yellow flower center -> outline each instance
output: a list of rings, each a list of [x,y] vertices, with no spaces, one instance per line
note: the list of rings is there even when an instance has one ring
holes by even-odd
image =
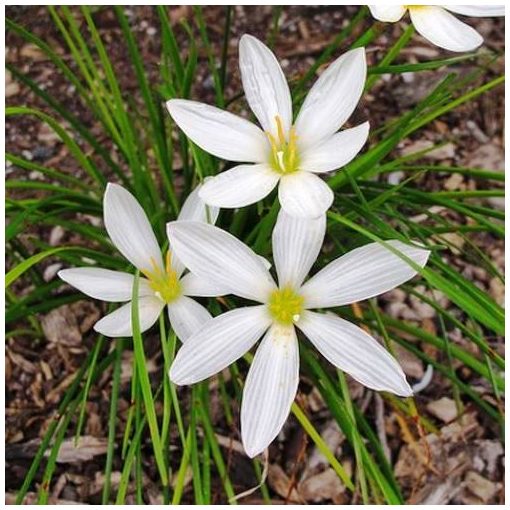
[[[143,270],[142,272],[149,281],[150,286],[158,297],[166,303],[169,303],[175,300],[181,293],[181,286],[176,272],[172,267],[171,259],[172,255],[169,249],[166,255],[165,269],[163,270],[157,265],[155,260],[151,259],[152,266],[151,270]]]
[[[283,287],[285,288],[274,290],[270,295],[268,303],[268,309],[274,321],[284,325],[289,325],[298,321],[303,310],[304,298],[298,294],[291,287]]]
[[[266,132],[269,141],[271,146],[270,163],[271,167],[278,173],[284,175],[297,171],[299,166],[299,157],[297,149],[297,138],[294,127],[291,128],[288,139],[286,138],[282,122],[280,116],[276,115],[275,120],[278,134],[276,139],[273,134]]]

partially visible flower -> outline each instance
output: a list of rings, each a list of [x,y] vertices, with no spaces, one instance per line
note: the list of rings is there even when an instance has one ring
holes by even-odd
[[[230,234],[216,227],[195,222],[173,222],[168,224],[168,236],[176,252],[187,268],[198,276],[211,281],[239,296],[263,304],[234,309],[214,318],[189,338],[179,351],[170,371],[171,380],[180,385],[196,383],[224,369],[247,351],[264,335],[247,376],[241,410],[241,429],[243,444],[248,455],[252,457],[264,450],[278,434],[288,415],[297,390],[299,379],[299,351],[295,326],[303,332],[314,345],[330,362],[370,388],[387,391],[407,397],[413,393],[399,364],[378,342],[362,329],[336,315],[313,312],[309,309],[342,306],[373,297],[392,289],[413,277],[417,273],[410,265],[382,244],[374,243],[356,249],[333,261],[303,284],[321,248],[326,228],[325,215],[315,219],[294,218],[281,210],[273,234],[273,252],[279,286],[252,250]],[[422,268],[427,262],[429,251],[394,240],[385,242]]]
[[[374,18],[384,22],[398,22],[408,9],[413,24],[417,31],[425,38],[439,47],[456,52],[461,52],[473,50],[480,46],[483,42],[483,37],[473,28],[459,20],[448,11],[463,15],[477,17],[504,16],[504,6],[446,5],[442,6],[426,5],[370,5],[369,8]]]
[[[133,195],[119,185],[108,183],[104,198],[104,223],[109,236],[113,243],[126,259],[145,275],[139,279],[139,315],[141,331],[147,330],[155,323],[164,307],[167,307],[171,326],[181,341],[185,341],[195,330],[212,317],[206,309],[188,296],[217,296],[224,293],[216,286],[189,273],[183,276],[184,266],[170,248],[167,252],[164,260],[149,221],[144,211]],[[62,269],[58,274],[61,279],[91,297],[108,302],[124,302],[132,299],[134,276],[128,273],[92,267]],[[117,337],[132,336],[131,311],[131,301],[96,322],[94,327],[96,331],[109,337]],[[178,219],[215,223],[219,212],[217,208],[207,208],[198,195],[198,187],[189,196],[182,208]]]
[[[239,63],[245,96],[263,131],[254,124],[233,114],[205,104],[181,99],[172,99],[167,102],[167,107],[173,119],[189,138],[204,150],[223,159],[244,163],[224,172],[205,183],[200,193],[201,198],[208,204],[224,208],[236,208],[255,203],[265,197],[279,184],[279,198],[282,208],[291,215],[302,217],[318,217],[330,207],[333,201],[333,194],[330,188],[317,174],[333,171],[345,165],[355,157],[367,139],[369,127],[367,122],[356,127],[337,132],[351,115],[361,96],[366,78],[365,49],[359,48],[349,51],[340,57],[323,72],[308,94],[294,123],[293,119],[291,95],[281,67],[271,50],[256,38],[244,34],[239,43]]]

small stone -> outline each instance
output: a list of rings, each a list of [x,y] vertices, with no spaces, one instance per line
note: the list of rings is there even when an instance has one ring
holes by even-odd
[[[457,408],[454,400],[447,397],[444,397],[436,401],[431,402],[426,406],[428,411],[433,415],[442,421],[448,423],[456,419],[457,415]]]
[[[32,161],[33,159],[33,154],[29,151],[25,149],[26,150],[22,150],[21,153],[24,158],[29,161]]]
[[[29,173],[29,179],[33,181],[39,180],[40,181],[44,180],[44,174],[41,172],[37,170],[34,170]]]

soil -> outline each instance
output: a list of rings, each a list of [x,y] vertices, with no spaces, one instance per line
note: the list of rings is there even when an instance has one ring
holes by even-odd
[[[397,409],[378,395],[349,380],[352,395],[382,439],[407,502],[424,504],[443,503],[483,504],[503,502],[503,452],[496,427],[470,404],[459,417],[449,384],[437,373],[430,384],[416,397],[420,413],[432,421],[439,432],[427,435],[402,422]],[[82,300],[38,316],[45,335],[35,339],[23,334],[24,323],[15,324],[6,344],[6,477],[7,503],[21,486],[41,438],[55,417],[56,409],[71,381],[95,343],[92,325],[105,311],[100,302]],[[447,144],[426,156],[422,163],[502,170],[504,166],[503,139],[504,89],[500,87],[447,114],[405,140],[396,150],[403,155],[446,140]],[[273,502],[348,504],[359,501],[358,493],[352,497],[294,419],[290,418],[270,450],[269,485]],[[112,372],[108,369],[91,389],[86,408],[86,419],[80,448],[73,447],[72,435],[61,452],[50,490],[50,502],[100,504],[104,470]],[[300,77],[359,9],[354,6],[284,6],[274,48],[287,77]],[[6,37],[6,61],[42,86],[87,125],[116,157],[110,143],[72,87],[36,47],[8,31]],[[88,178],[58,138],[33,116],[10,116],[6,122],[6,150],[36,163],[61,170],[83,180]],[[363,100],[349,122],[353,126],[369,118],[372,128],[412,106],[435,84],[443,71],[383,77]],[[211,415],[237,494],[258,484],[240,443],[237,420],[229,427],[216,389],[211,389]],[[234,6],[229,52],[226,97],[235,99],[241,89],[237,64],[237,40],[246,32],[265,40],[272,27],[274,8]],[[113,9],[97,7],[93,17],[126,96],[140,101],[136,78]],[[327,443],[344,465],[354,467],[354,455],[317,391],[302,378],[298,399]],[[160,50],[158,15],[151,6],[125,8],[152,83],[158,83]],[[69,66],[76,66],[46,7],[12,6],[6,8],[7,16],[50,44]],[[388,313],[432,330],[438,327],[435,313],[400,290],[385,295],[379,302]],[[503,305],[504,287],[485,270],[462,257],[462,246],[448,254],[448,261]],[[37,252],[34,237],[52,244],[84,244],[79,235],[60,229],[33,225],[16,240],[28,255]],[[479,183],[460,175],[427,173],[416,184],[431,191],[478,189]],[[470,19],[469,23],[484,36],[487,50],[504,52],[504,19]],[[46,104],[6,72],[6,106],[29,105],[51,113]],[[203,11],[209,37],[216,55],[221,54],[226,8],[208,6]],[[161,503],[149,437],[144,440],[144,502]],[[416,35],[398,58],[400,63],[442,58],[444,53]],[[379,61],[403,30],[401,23],[382,27],[382,34],[366,49],[369,65]],[[214,92],[203,49],[190,97],[213,104]],[[504,265],[504,242],[485,233],[470,238],[501,272]],[[118,431],[123,431],[130,400],[131,352],[124,352]],[[187,39],[179,22],[183,18],[193,25],[192,8],[188,6],[167,7],[182,52],[187,53]],[[155,385],[161,378],[162,361],[156,338],[147,340],[147,353]],[[408,376],[417,380],[424,378],[426,367],[414,356],[402,352],[399,358]],[[45,176],[6,164],[6,179],[45,181]],[[50,259],[41,265],[44,280],[53,281],[60,264]],[[33,283],[21,278],[12,289],[18,298],[33,291]],[[213,479],[213,503],[226,503],[220,478]],[[486,81],[504,72],[503,58],[499,58],[485,77]],[[482,382],[465,369],[463,381],[485,392]],[[11,198],[39,198],[45,194],[8,190]],[[116,455],[111,483],[114,491],[122,464]],[[42,479],[42,471],[37,475],[26,502],[32,501]],[[186,483],[184,501],[193,502],[192,483]],[[241,503],[261,503],[259,490]],[[467,341],[458,332],[450,339],[466,347]],[[469,74],[473,64],[467,61],[456,67]],[[492,346],[503,354],[502,338],[496,338]],[[492,199],[491,206],[503,210],[503,200]],[[234,108],[247,115],[244,104],[236,100]],[[134,502],[134,490],[129,489],[128,502]],[[171,444],[179,444],[177,433],[171,437]],[[403,176],[390,174],[394,184]],[[358,28],[367,29],[370,17]],[[416,468],[416,457],[424,461]],[[361,34],[358,29],[348,41]],[[453,244],[463,241],[452,237]]]

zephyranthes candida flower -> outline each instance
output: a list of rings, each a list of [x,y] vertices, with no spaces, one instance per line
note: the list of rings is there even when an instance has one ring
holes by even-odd
[[[199,326],[212,317],[206,309],[188,296],[217,296],[222,294],[221,290],[191,273],[182,276],[185,268],[170,248],[163,258],[154,233],[144,211],[133,195],[119,185],[108,184],[104,198],[104,223],[109,236],[113,243],[126,259],[144,275],[139,281],[139,313],[141,332],[147,330],[155,323],[164,307],[167,307],[171,325],[179,339],[184,342]],[[132,297],[134,276],[128,273],[92,267],[62,269],[58,274],[60,278],[91,297],[109,302],[123,302],[130,301]],[[94,330],[109,337],[132,336],[131,311],[131,303],[129,302],[95,323]],[[198,187],[189,196],[182,208],[179,217],[181,219],[215,223],[219,209],[207,207],[198,197]]]
[[[366,141],[369,127],[368,123],[338,132],[353,112],[361,96],[366,78],[365,49],[359,48],[349,51],[340,57],[323,72],[308,94],[294,123],[291,95],[281,67],[269,48],[252,36],[244,35],[239,43],[239,62],[245,96],[262,129],[250,122],[233,114],[208,105],[188,100],[174,99],[167,102],[167,107],[174,120],[190,139],[207,152],[230,161],[245,163],[224,172],[205,183],[199,195],[208,204],[224,208],[235,208],[255,203],[265,197],[279,184],[278,193],[282,208],[291,215],[302,217],[318,217],[330,207],[333,201],[333,194],[330,188],[317,174],[338,169],[354,158]]]
[[[504,6],[446,5],[442,6],[426,5],[371,5],[369,7],[373,16],[378,20],[386,22],[398,22],[408,9],[413,25],[422,36],[441,48],[456,52],[460,52],[473,50],[483,43],[483,38],[476,30],[458,19],[448,11],[458,14],[475,17],[504,16]]]
[[[407,397],[413,393],[398,363],[380,344],[361,328],[333,314],[316,313],[310,309],[342,306],[373,297],[390,290],[413,277],[417,273],[411,265],[382,244],[374,243],[358,248],[333,261],[303,284],[306,277],[318,255],[325,235],[326,222],[325,215],[313,220],[293,217],[281,210],[273,234],[273,251],[278,281],[277,286],[268,270],[252,250],[230,234],[214,226],[193,222],[173,222],[168,224],[168,236],[173,247],[185,266],[198,276],[207,279],[236,295],[262,304],[234,309],[214,318],[189,338],[179,351],[170,371],[171,380],[180,385],[196,383],[220,371],[243,355],[264,335],[247,376],[241,410],[241,429],[243,444],[248,455],[255,456],[266,448],[278,433],[286,419],[297,390],[299,378],[299,353],[296,326],[330,362],[370,388],[388,391]],[[422,268],[426,263],[430,251],[391,239],[386,243]]]

